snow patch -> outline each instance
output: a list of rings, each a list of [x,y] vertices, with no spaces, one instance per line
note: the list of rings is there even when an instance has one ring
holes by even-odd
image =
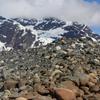
[[[7,44],[0,41],[0,52],[3,51],[9,51],[14,48],[11,47],[6,47],[5,44]]]
[[[47,45],[49,43],[53,42],[55,39],[60,38],[61,38],[61,35],[64,34],[65,31],[61,28],[56,28],[58,29],[51,29],[48,31],[43,31],[39,30],[37,31],[38,37],[40,39],[38,39],[43,45]]]
[[[4,50],[5,46],[5,43],[4,43],[0,41],[0,51]]]
[[[97,40],[95,38],[91,37],[91,38],[93,42],[97,42]]]

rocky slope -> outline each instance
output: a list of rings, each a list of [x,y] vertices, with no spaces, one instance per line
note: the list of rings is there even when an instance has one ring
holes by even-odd
[[[70,38],[62,37],[62,38],[55,41],[45,46],[40,46],[40,47],[27,50],[20,50],[2,51],[0,54],[0,96],[1,100],[100,100],[100,42],[94,41],[90,38],[89,37],[83,38]]]
[[[25,19],[21,18],[9,19],[2,17],[0,17],[0,51],[4,50],[8,50],[8,51],[12,49],[23,49],[32,48],[43,45],[47,45],[47,44],[52,42],[63,36],[67,37],[68,38],[76,38],[85,37],[89,37],[95,41],[98,40],[100,40],[100,35],[94,34],[91,29],[87,26],[76,22],[63,21],[55,18],[51,18],[35,19]]]
[[[100,35],[98,35],[92,32],[92,31],[88,26],[80,24],[76,22],[70,22],[64,21],[54,18],[45,18],[37,20],[38,19],[23,19],[21,18],[9,19],[2,17],[0,17],[0,100],[100,100]]]

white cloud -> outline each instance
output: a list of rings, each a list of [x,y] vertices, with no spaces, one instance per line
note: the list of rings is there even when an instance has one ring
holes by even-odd
[[[100,5],[95,2],[89,3],[90,2],[86,2],[82,0],[0,0],[0,15],[7,17],[25,17],[32,18],[49,17],[47,16],[61,18],[67,20],[73,21],[77,21],[90,25],[100,25]]]

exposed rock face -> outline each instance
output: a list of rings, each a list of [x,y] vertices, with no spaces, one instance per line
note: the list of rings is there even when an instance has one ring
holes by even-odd
[[[23,18],[8,19],[1,17],[0,18],[0,51],[4,50],[8,50],[8,51],[12,49],[25,49],[32,48],[43,45],[47,45],[47,44],[57,40],[57,39],[62,37],[63,36],[67,37],[68,38],[72,38],[89,37],[87,38],[94,40],[92,41],[96,41],[100,39],[100,35],[94,34],[91,29],[87,26],[82,24],[80,24],[76,22],[67,22],[54,18],[44,18],[40,20],[36,19],[21,19]]]
[[[45,46],[40,47],[27,50],[20,50],[2,51],[0,54],[0,97],[1,99],[14,100],[19,100],[21,97],[21,100],[73,100],[99,100],[100,94],[100,43],[98,42],[94,42],[93,40],[86,38],[73,38],[73,39],[64,37],[52,43]],[[60,92],[60,88],[61,90],[63,92]]]
[[[72,90],[68,89],[60,88],[55,88],[51,90],[51,93],[53,93],[57,99],[58,100],[76,100],[76,98],[75,94]]]

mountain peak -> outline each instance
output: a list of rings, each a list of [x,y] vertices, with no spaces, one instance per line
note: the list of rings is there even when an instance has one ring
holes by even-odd
[[[9,50],[10,48],[17,49],[34,48],[32,47],[43,45],[47,45],[47,44],[52,42],[59,38],[64,37],[69,38],[73,38],[88,37],[92,39],[93,40],[99,40],[100,38],[100,36],[96,34],[94,34],[90,28],[86,25],[82,24],[80,24],[77,22],[63,21],[59,19],[53,17],[49,17],[40,19],[35,19],[19,18],[15,18],[7,19],[1,16],[0,17],[0,47],[1,51],[4,47],[5,50],[5,48]]]

